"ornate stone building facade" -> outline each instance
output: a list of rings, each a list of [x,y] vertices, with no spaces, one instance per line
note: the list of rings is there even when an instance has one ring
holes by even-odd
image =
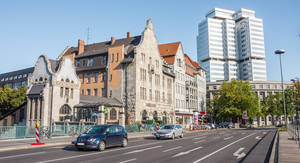
[[[42,55],[38,59],[35,65],[34,71],[28,80],[29,90],[28,88],[27,97],[26,126],[32,126],[36,122],[40,123],[42,126],[46,126],[52,123],[62,121],[67,117],[71,117],[73,110],[74,105],[78,104],[80,99],[79,93],[80,85],[80,81],[76,74],[72,59],[67,58],[60,60],[51,60],[46,57]]]

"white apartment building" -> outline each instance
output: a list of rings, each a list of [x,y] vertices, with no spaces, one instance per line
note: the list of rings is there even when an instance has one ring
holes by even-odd
[[[263,23],[261,19],[255,17],[255,11],[245,9],[241,9],[238,11],[224,9],[216,8],[206,13],[206,19],[199,23],[198,27],[197,46],[198,63],[207,71],[206,79],[208,82],[212,82],[225,80],[227,81],[232,79],[256,81],[266,81],[266,70],[265,53],[264,42]]]

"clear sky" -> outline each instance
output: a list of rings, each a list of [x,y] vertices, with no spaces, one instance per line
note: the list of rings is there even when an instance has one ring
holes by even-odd
[[[300,1],[296,0],[189,0],[119,0],[110,1],[104,0],[66,0],[36,1],[11,0],[0,2],[0,73],[18,70],[24,68],[34,66],[38,56],[42,54],[48,55],[49,58],[54,59],[63,51],[66,46],[77,46],[77,39],[87,40],[87,30],[88,26],[90,30],[90,35],[89,43],[101,42],[109,40],[111,36],[118,38],[126,37],[126,32],[130,31],[132,36],[141,34],[148,18],[152,19],[157,38],[159,43],[165,43],[181,41],[185,52],[190,55],[196,61],[197,51],[196,46],[197,26],[200,21],[204,19],[207,12],[215,7],[237,10],[243,8],[255,10],[257,18],[263,18],[264,26],[267,69],[267,77],[269,81],[280,80],[279,57],[274,55],[274,50],[282,48],[286,50],[286,54],[283,57],[283,64],[284,80],[287,81],[295,77],[300,77]]]

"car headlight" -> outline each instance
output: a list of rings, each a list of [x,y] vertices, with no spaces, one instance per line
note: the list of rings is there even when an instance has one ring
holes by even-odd
[[[89,138],[88,141],[92,142],[96,141],[96,138]]]

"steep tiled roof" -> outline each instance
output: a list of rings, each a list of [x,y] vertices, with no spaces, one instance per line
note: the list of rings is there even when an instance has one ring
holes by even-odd
[[[175,43],[162,44],[158,45],[159,50],[160,54],[162,57],[172,55],[176,55],[178,49],[180,44],[182,43],[180,42],[173,42]]]
[[[173,56],[168,56],[162,58],[169,64],[174,64],[175,58],[174,54]]]
[[[99,54],[103,54],[108,52],[108,48],[111,46],[115,46],[124,45],[127,51],[125,51],[125,54],[128,54],[133,51],[133,46],[135,46],[139,44],[141,40],[141,36],[140,35],[138,36],[130,37],[128,38],[116,39],[114,43],[112,44],[111,45],[111,41],[102,42],[86,45],[85,44],[84,51],[82,54],[75,56],[77,57],[81,57],[93,55]],[[65,54],[78,53],[78,47],[70,47],[65,53]]]

